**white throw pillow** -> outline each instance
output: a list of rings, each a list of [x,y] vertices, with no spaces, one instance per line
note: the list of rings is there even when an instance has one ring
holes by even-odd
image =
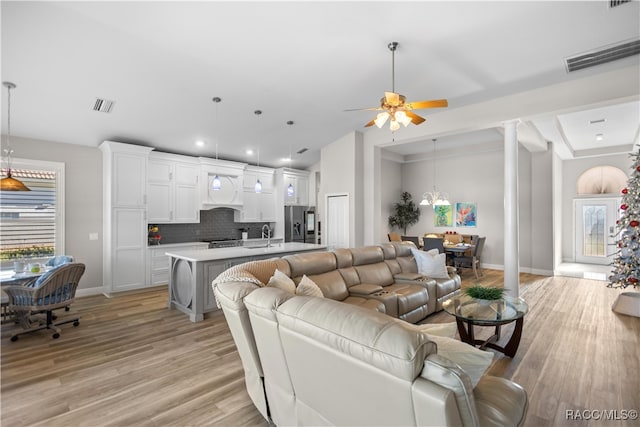
[[[471,380],[473,387],[475,387],[492,362],[495,353],[488,351],[483,351],[463,342],[451,338],[433,335],[425,332],[428,336],[437,346],[437,354],[450,360],[455,363],[468,375]]]
[[[289,277],[284,273],[276,269],[273,276],[268,280],[267,286],[272,287],[278,288],[287,292],[294,294],[296,293],[296,289],[295,282]]]
[[[324,297],[323,293],[316,283],[314,282],[305,275],[304,274],[295,292],[298,295],[310,296],[317,297]]]
[[[449,278],[449,277],[446,265],[446,253],[439,254],[437,249],[433,249],[425,252],[414,248],[410,248],[416,262],[419,273],[432,278]]]

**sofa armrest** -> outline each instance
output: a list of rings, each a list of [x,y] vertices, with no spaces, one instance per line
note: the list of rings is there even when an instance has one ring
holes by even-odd
[[[373,294],[382,291],[383,287],[378,285],[368,284],[360,284],[351,287],[348,289],[351,296],[365,296]]]
[[[412,281],[419,281],[423,280],[428,279],[427,277],[421,274],[417,273],[404,272],[402,273],[398,273],[393,276],[395,280]]]

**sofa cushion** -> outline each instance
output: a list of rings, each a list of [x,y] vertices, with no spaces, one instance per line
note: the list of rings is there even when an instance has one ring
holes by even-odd
[[[398,297],[398,313],[400,314],[407,313],[421,306],[426,306],[429,299],[429,296],[426,289],[419,285],[414,285],[406,283],[401,284],[395,284],[387,286],[383,289],[386,291],[395,293]]]
[[[350,248],[353,260],[353,265],[355,266],[367,264],[382,263],[384,262],[384,254],[381,247],[377,246],[364,246],[366,247]]]
[[[382,313],[387,313],[384,303],[376,299],[371,299],[362,297],[354,296],[350,296],[340,302],[347,304],[360,307],[364,309],[376,311]]]
[[[280,271],[281,270],[276,269],[273,276],[269,280],[267,284],[268,287],[274,287],[285,291],[291,293],[296,293],[296,286],[293,280],[289,277]]]
[[[360,283],[376,284],[382,286],[390,285],[394,283],[394,278],[385,262],[378,262],[376,263],[356,266],[355,269],[357,271]]]
[[[528,401],[526,391],[519,385],[511,381],[502,378],[490,376],[485,376],[474,389],[474,396],[477,412],[484,425],[491,426],[503,426],[507,425],[520,426],[524,423],[528,405]]]
[[[412,249],[411,251],[417,264],[418,273],[422,274],[431,278],[449,278],[448,271],[446,265],[446,253],[439,254],[437,248],[426,252],[416,249]]]
[[[339,248],[334,250],[335,255],[337,264],[337,268],[341,269],[342,268],[352,267],[353,263],[353,259],[352,254],[350,249]]]
[[[309,276],[320,274],[335,270],[337,267],[335,255],[331,252],[311,252],[309,253],[302,253],[283,257],[290,265],[292,278],[301,277],[305,274]]]
[[[310,296],[315,297],[324,297],[324,296],[321,290],[315,282],[314,282],[305,275],[304,275],[297,287],[295,291],[296,295]]]
[[[346,284],[342,276],[338,270],[334,270],[321,274],[314,274],[316,275],[309,274],[307,275],[321,290],[325,297],[339,301],[345,300],[349,294]]]
[[[295,297],[280,305],[277,309],[276,315],[281,328],[285,328],[302,335],[307,339],[315,341],[376,367],[391,375],[407,381],[412,381],[422,370],[425,357],[435,351],[435,345],[423,334],[410,327],[401,321],[379,313],[357,307],[352,307],[332,300],[306,297]]]

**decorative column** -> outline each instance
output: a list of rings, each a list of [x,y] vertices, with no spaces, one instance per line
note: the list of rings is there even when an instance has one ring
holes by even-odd
[[[517,125],[518,121],[513,120],[503,124],[505,132],[504,135],[504,286],[506,295],[514,297],[518,297],[519,293],[519,253],[518,230],[518,152]]]

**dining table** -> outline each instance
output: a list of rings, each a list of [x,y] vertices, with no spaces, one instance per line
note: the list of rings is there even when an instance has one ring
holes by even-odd
[[[453,258],[460,256],[466,252],[475,249],[475,245],[467,243],[458,243],[456,244],[445,244],[443,245],[445,253],[451,256],[451,265],[453,265]]]
[[[2,323],[4,323],[10,318],[10,314],[8,310],[9,300],[8,295],[1,288],[5,286],[22,286],[29,283],[49,270],[51,268],[41,267],[38,272],[17,272],[13,270],[4,270],[0,271],[0,314],[2,318]]]

